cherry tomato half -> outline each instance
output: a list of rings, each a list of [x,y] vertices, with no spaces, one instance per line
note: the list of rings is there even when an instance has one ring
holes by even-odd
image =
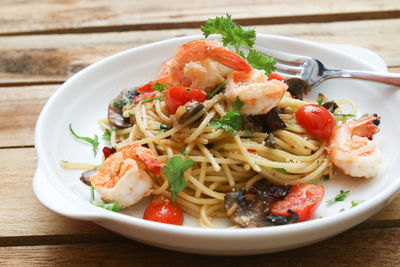
[[[310,134],[318,138],[324,139],[328,139],[330,137],[335,126],[335,122],[332,114],[328,110],[321,106],[316,104],[306,104],[299,108],[296,112],[296,118],[299,124]]]
[[[275,73],[271,73],[268,78],[268,80],[276,79],[277,80],[284,81],[285,79],[284,77]]]
[[[324,195],[324,187],[319,185],[305,184],[292,185],[291,190],[287,196],[282,200],[273,203],[270,211],[271,213],[283,216],[290,216],[289,209],[295,212],[299,215],[299,222],[304,221],[310,218],[318,207],[322,200]]]
[[[147,220],[170,224],[179,225],[183,225],[183,216],[181,211],[177,205],[175,208],[172,202],[168,197],[161,196],[153,200],[152,201],[145,210],[143,218]]]
[[[203,91],[201,90],[178,86],[174,86],[169,88],[166,93],[166,100],[167,106],[169,110],[171,113],[175,113],[178,107],[183,105],[189,102],[194,100],[199,102],[203,102],[207,99],[207,94]]]

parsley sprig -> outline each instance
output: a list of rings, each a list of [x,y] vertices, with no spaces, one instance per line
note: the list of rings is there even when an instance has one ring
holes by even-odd
[[[332,199],[327,201],[328,205],[332,205],[336,202],[340,201],[344,201],[347,197],[350,192],[348,189],[348,191],[340,190],[340,192],[336,197]]]
[[[97,153],[97,149],[99,144],[98,140],[98,136],[95,134],[93,139],[88,137],[83,137],[79,136],[74,132],[72,128],[72,124],[70,122],[69,127],[70,131],[75,138],[76,136],[76,138],[84,141],[91,144],[92,145],[92,149],[94,153],[94,155],[95,157]]]
[[[236,51],[239,51],[240,46],[244,46],[249,49],[253,47],[256,39],[256,33],[254,29],[245,29],[241,26],[232,21],[231,15],[227,14],[226,17],[217,17],[214,19],[209,19],[201,28],[203,34],[206,38],[212,34],[221,34],[223,43],[224,47],[225,46],[231,45],[235,47]]]
[[[179,156],[174,156],[168,159],[168,164],[163,166],[163,171],[167,178],[170,188],[171,195],[172,201],[175,207],[175,196],[187,186],[187,184],[184,179],[184,172],[188,169],[193,165],[194,161],[190,159],[183,161],[181,157]]]
[[[91,197],[90,202],[92,204],[99,207],[112,211],[120,211],[121,209],[120,205],[119,204],[115,202],[111,203],[100,203],[96,202],[94,194],[94,187],[92,186],[90,186]]]
[[[219,119],[214,118],[212,122],[210,122],[210,125],[219,129],[222,129],[226,131],[231,131],[232,134],[236,135],[237,131],[241,129],[242,125],[243,118],[239,111],[243,105],[243,104],[240,100],[238,96],[235,101],[231,103],[234,107],[234,109],[229,110],[227,114],[221,118]]]
[[[232,21],[231,17],[228,13],[225,17],[217,17],[214,19],[209,19],[201,28],[203,35],[207,38],[211,34],[220,34],[222,37],[222,41],[224,46],[232,45],[240,55],[246,59],[253,68],[257,69],[261,69],[265,70],[266,74],[269,75],[276,69],[275,65],[277,60],[264,55],[258,51],[252,49],[256,39],[256,33],[254,29],[246,29]],[[240,50],[241,46],[247,48],[249,52],[246,57],[243,51]]]

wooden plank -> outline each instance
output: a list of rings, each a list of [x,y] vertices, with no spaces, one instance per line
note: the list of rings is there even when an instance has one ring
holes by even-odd
[[[78,234],[101,233],[105,233],[104,229],[92,223],[69,219],[59,215],[47,209],[38,201],[33,192],[32,187],[32,180],[37,162],[36,151],[32,148],[23,148],[19,149],[2,149],[0,155],[0,169],[2,185],[0,188],[0,202],[3,206],[0,210],[0,236],[4,237],[11,236],[24,236]]]
[[[5,86],[36,83],[60,83],[81,69],[103,58],[124,50],[141,45],[178,36],[201,33],[196,29],[182,29],[180,30],[171,30],[94,34],[47,35],[4,37],[0,38],[0,85]],[[394,43],[400,43],[400,38],[397,33],[400,26],[400,18],[391,20],[347,22],[339,22],[327,24],[305,24],[265,26],[257,26],[257,32],[282,35],[319,42],[348,44],[361,46],[376,52],[383,57],[389,66],[400,66],[400,56]],[[379,36],[379,42],[374,38],[369,36]]]
[[[49,85],[47,86],[7,87],[9,88],[0,87],[0,147],[32,146],[34,141],[34,128],[39,114],[43,106],[50,96],[59,86],[57,85]]]
[[[110,232],[92,223],[88,222],[73,220],[59,215],[45,208],[36,198],[32,189],[32,179],[36,166],[37,160],[34,148],[21,148],[17,149],[2,149],[0,155],[0,172],[2,175],[2,185],[0,188],[0,202],[3,206],[0,210],[0,246],[7,244],[32,243],[47,244],[48,242],[53,243],[55,239],[62,243],[79,242],[82,240],[92,241],[102,239],[107,240],[116,238]],[[400,227],[400,195],[394,201],[378,214],[360,226],[361,228],[388,227]],[[21,237],[18,239],[3,239],[7,237]]]
[[[300,4],[295,4],[290,0],[273,1],[269,0],[260,2],[252,0],[233,1],[225,0],[205,2],[201,0],[185,1],[176,0],[166,1],[161,0],[143,1],[113,1],[101,0],[91,1],[87,0],[83,1],[74,0],[68,1],[20,1],[6,0],[0,2],[0,34],[37,33],[42,31],[50,33],[65,32],[75,32],[78,28],[82,31],[111,30],[130,30],[191,27],[197,27],[201,23],[211,17],[219,16],[228,13],[245,24],[271,24],[328,21],[387,18],[400,17],[398,0],[387,0],[383,3],[379,0],[372,0],[368,1],[356,0],[350,2],[346,0],[326,1],[320,1],[316,6],[315,1],[309,0],[304,1]]]
[[[62,245],[21,246],[17,247],[0,247],[0,264],[16,266],[24,265],[35,266],[81,265],[85,266],[89,265],[122,266],[128,265],[143,266],[163,266],[167,264],[173,266],[207,266],[211,264],[215,266],[296,266],[326,266],[328,262],[330,266],[396,266],[400,265],[400,250],[399,246],[400,234],[400,228],[394,229],[376,229],[354,230],[325,241],[299,249],[265,255],[235,257],[227,256],[209,256],[180,253],[152,247],[132,241]]]

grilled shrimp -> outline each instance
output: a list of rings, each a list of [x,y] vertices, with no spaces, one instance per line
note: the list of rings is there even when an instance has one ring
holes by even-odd
[[[265,71],[253,69],[249,72],[235,71],[229,74],[226,86],[225,95],[230,101],[234,101],[238,97],[243,102],[243,106],[240,111],[241,114],[246,115],[254,115],[265,114],[277,105],[285,93],[288,87],[288,85],[281,81],[276,79],[268,80],[268,76],[266,76]]]
[[[172,59],[166,61],[162,67],[159,74],[159,78],[165,75],[170,77],[170,84],[176,86],[182,86],[205,90],[210,90],[221,84],[232,70],[232,69],[247,72],[251,70],[249,63],[242,57],[238,54],[224,47],[221,43],[202,39],[188,42],[180,47]]]
[[[90,178],[90,182],[103,199],[108,202],[117,202],[122,208],[130,206],[138,202],[144,197],[149,195],[152,191],[153,181],[144,168],[144,167],[152,172],[156,175],[158,175],[163,165],[157,160],[155,152],[137,144],[133,144],[124,147],[117,152],[108,157],[98,169],[94,175]]]
[[[327,151],[331,161],[346,174],[356,177],[364,177],[369,178],[374,177],[377,173],[377,163],[381,162],[382,156],[380,150],[377,148],[374,140],[369,140],[369,137],[379,132],[379,128],[371,122],[380,118],[369,116],[354,121],[350,121],[342,125],[334,130],[328,142]]]

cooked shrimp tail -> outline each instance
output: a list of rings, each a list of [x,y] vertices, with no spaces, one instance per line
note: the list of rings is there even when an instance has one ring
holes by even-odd
[[[377,167],[382,158],[380,151],[376,146],[375,140],[370,140],[373,135],[379,132],[379,128],[372,122],[380,119],[379,117],[369,116],[358,120],[350,121],[340,126],[334,130],[329,140],[327,147],[327,151],[330,158],[333,163],[346,174],[356,177],[363,177],[370,178],[376,175],[378,170]]]
[[[91,177],[90,182],[103,199],[108,202],[117,202],[122,208],[127,207],[136,203],[146,196],[150,195],[153,190],[153,181],[145,169],[152,171],[156,175],[158,175],[161,169],[162,165],[156,158],[155,152],[138,144],[133,144],[124,147],[107,158],[103,163]]]

